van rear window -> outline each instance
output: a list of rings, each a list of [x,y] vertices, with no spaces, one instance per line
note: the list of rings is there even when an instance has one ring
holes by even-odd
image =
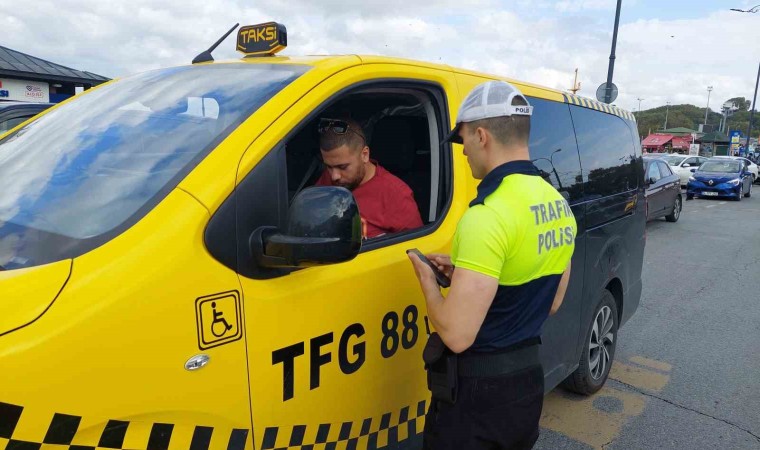
[[[583,172],[584,186],[584,196],[588,199],[604,197],[632,190],[638,188],[638,177],[636,151],[634,145],[634,139],[630,129],[623,120],[617,116],[571,105],[571,112],[577,138]]]
[[[581,200],[582,196],[581,169],[575,135],[568,105],[564,103],[529,97],[528,101],[534,108],[531,120],[531,128],[529,146],[531,159],[544,178],[568,199],[571,204]]]

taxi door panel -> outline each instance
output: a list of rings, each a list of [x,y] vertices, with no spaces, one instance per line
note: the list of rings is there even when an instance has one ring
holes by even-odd
[[[250,386],[256,449],[269,449],[305,445],[339,443],[337,448],[414,448],[418,446],[429,398],[421,356],[426,338],[425,302],[405,250],[416,247],[423,252],[447,252],[458,220],[467,205],[465,191],[455,188],[448,212],[425,233],[411,239],[364,251],[347,263],[303,269],[264,280],[240,276],[246,307],[246,331],[249,358]],[[373,64],[346,69],[319,84],[282,115],[252,144],[241,161],[238,181],[247,177],[246,168],[254,166],[265,154],[281,150],[283,141],[317,111],[329,104],[339,92],[365,82],[380,80],[384,82],[418,80],[439,85],[448,105],[458,105],[458,99],[449,95],[457,91],[448,72],[398,65]],[[467,164],[462,154],[454,154],[454,177],[464,186],[468,174],[460,170]],[[451,125],[452,111],[441,111],[445,128]],[[260,195],[270,196],[270,190]],[[247,205],[238,204],[239,210]]]

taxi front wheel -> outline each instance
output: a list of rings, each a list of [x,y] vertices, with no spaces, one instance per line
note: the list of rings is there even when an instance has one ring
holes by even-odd
[[[605,383],[608,377],[615,353],[618,325],[618,314],[615,299],[609,291],[605,290],[601,296],[601,300],[595,311],[587,330],[584,348],[579,362],[579,366],[563,383],[563,387],[573,392],[585,395],[589,395],[598,391]]]

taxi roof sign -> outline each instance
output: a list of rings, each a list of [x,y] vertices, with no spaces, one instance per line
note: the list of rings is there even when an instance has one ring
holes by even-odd
[[[287,34],[286,27],[282,24],[273,22],[259,24],[241,27],[238,32],[237,46],[237,50],[248,56],[268,56],[276,54],[287,46]]]

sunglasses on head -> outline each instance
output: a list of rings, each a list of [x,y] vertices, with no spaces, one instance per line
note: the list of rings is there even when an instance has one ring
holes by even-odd
[[[366,140],[364,136],[360,133],[352,129],[349,124],[345,121],[337,119],[321,118],[318,127],[318,131],[320,134],[324,134],[329,131],[330,131],[338,135],[343,135],[350,131],[361,137],[362,139]]]

